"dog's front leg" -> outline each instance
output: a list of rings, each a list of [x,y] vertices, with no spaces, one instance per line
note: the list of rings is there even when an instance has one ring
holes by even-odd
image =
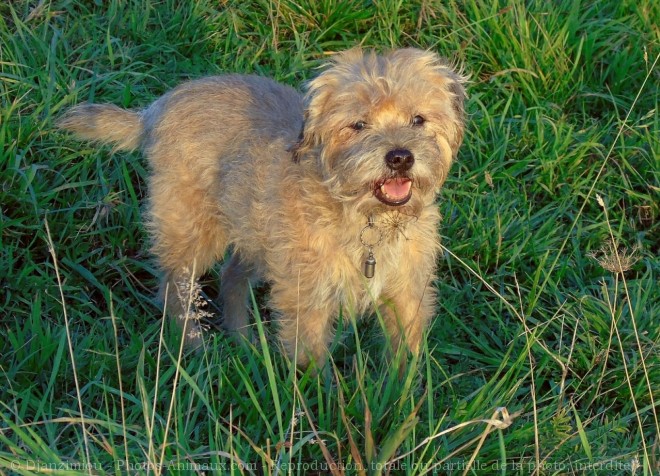
[[[310,365],[320,368],[324,365],[327,358],[329,344],[333,337],[333,323],[337,313],[336,305],[329,299],[324,299],[316,289],[311,285],[314,279],[307,281],[300,281],[299,285],[289,286],[272,283],[271,294],[271,305],[281,313],[278,320],[279,331],[278,335],[286,352],[299,368],[305,368]]]
[[[416,276],[417,280],[404,281],[398,289],[391,289],[383,295],[383,303],[380,307],[385,326],[392,348],[394,356],[400,351],[408,351],[414,356],[418,355],[424,330],[434,312],[434,307],[436,299],[435,290],[432,284],[433,276],[430,271],[425,277],[421,275]],[[403,369],[406,363],[404,359],[401,364]]]

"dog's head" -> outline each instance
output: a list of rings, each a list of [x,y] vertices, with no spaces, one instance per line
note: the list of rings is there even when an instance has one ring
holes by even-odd
[[[352,203],[367,213],[373,207],[411,207],[415,211],[432,202],[445,179],[463,138],[464,118],[465,79],[436,54],[416,49],[398,49],[383,55],[354,49],[336,55],[327,69],[309,83],[305,101],[305,119],[300,141],[294,152],[297,160],[317,159],[321,175],[333,195],[340,200]]]

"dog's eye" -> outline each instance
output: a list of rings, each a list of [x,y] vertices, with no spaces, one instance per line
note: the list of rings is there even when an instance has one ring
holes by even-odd
[[[356,131],[360,131],[366,128],[366,122],[362,121],[358,121],[353,124],[350,127]]]
[[[424,124],[426,120],[425,119],[425,118],[419,115],[417,115],[413,117],[412,121],[412,125],[415,126],[420,126]]]

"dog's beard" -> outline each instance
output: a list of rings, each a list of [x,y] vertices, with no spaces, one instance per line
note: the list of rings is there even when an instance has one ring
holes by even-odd
[[[375,190],[378,181],[370,181],[357,186],[349,184],[334,184],[329,187],[334,198],[341,202],[343,206],[364,216],[378,215],[390,213],[398,213],[406,216],[419,217],[423,208],[434,202],[435,196],[433,187],[427,182],[411,176],[410,181],[410,196],[401,204],[393,205],[379,199]]]
[[[321,150],[320,165],[325,184],[333,198],[349,209],[365,216],[376,215],[396,211],[404,215],[419,217],[423,208],[433,203],[446,175],[446,171],[440,158],[441,153],[435,144],[428,143],[421,146],[410,148],[415,157],[415,162],[410,169],[403,171],[396,171],[386,167],[385,156],[392,146],[385,147],[374,140],[357,147],[340,150]]]

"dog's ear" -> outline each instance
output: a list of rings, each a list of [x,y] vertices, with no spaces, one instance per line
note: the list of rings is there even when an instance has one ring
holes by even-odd
[[[308,122],[308,115],[306,110],[304,114],[304,119],[297,141],[291,148],[292,158],[295,163],[299,163],[304,157],[306,155],[318,145],[320,141],[313,132],[311,128],[307,128],[306,125]]]
[[[301,159],[305,152],[305,148],[303,143],[304,139],[304,123],[302,126],[297,140],[289,149],[292,155],[292,159],[294,163],[299,163]]]
[[[294,162],[298,163],[311,151],[315,149],[321,142],[318,132],[318,124],[322,119],[321,109],[327,100],[327,87],[323,87],[324,79],[323,73],[308,83],[306,87],[306,91],[303,102],[304,108],[303,121],[297,142],[292,148],[293,158]]]
[[[452,96],[452,106],[455,114],[454,125],[454,139],[450,141],[450,145],[455,158],[463,141],[466,117],[464,105],[466,97],[466,93],[464,85],[466,81],[465,78],[455,73],[450,74],[451,81],[448,85],[448,90]]]
[[[444,96],[448,98],[451,103],[451,110],[452,114],[446,114],[448,121],[446,122],[447,134],[447,138],[452,151],[452,154],[455,158],[463,141],[466,117],[465,110],[465,101],[467,97],[465,86],[469,79],[463,73],[462,68],[459,68],[434,53],[429,53],[433,56],[430,64],[431,68],[434,73],[436,78],[434,82],[445,92]]]
[[[345,78],[350,76],[351,64],[359,61],[363,54],[359,47],[336,54],[323,66],[320,74],[307,83],[304,99],[304,122],[297,143],[292,147],[293,161],[298,162],[311,151],[315,149],[328,139],[333,127],[329,120],[330,116],[329,105],[331,98]]]
[[[447,60],[433,53],[428,53],[432,56],[429,61],[429,65],[435,77],[434,83],[438,85],[443,94],[443,96],[449,100],[451,105],[451,113],[445,113],[445,119],[446,137],[451,148],[453,157],[455,158],[461,145],[463,140],[466,120],[465,107],[465,101],[467,97],[465,86],[469,79],[463,73],[462,69],[453,65]]]

